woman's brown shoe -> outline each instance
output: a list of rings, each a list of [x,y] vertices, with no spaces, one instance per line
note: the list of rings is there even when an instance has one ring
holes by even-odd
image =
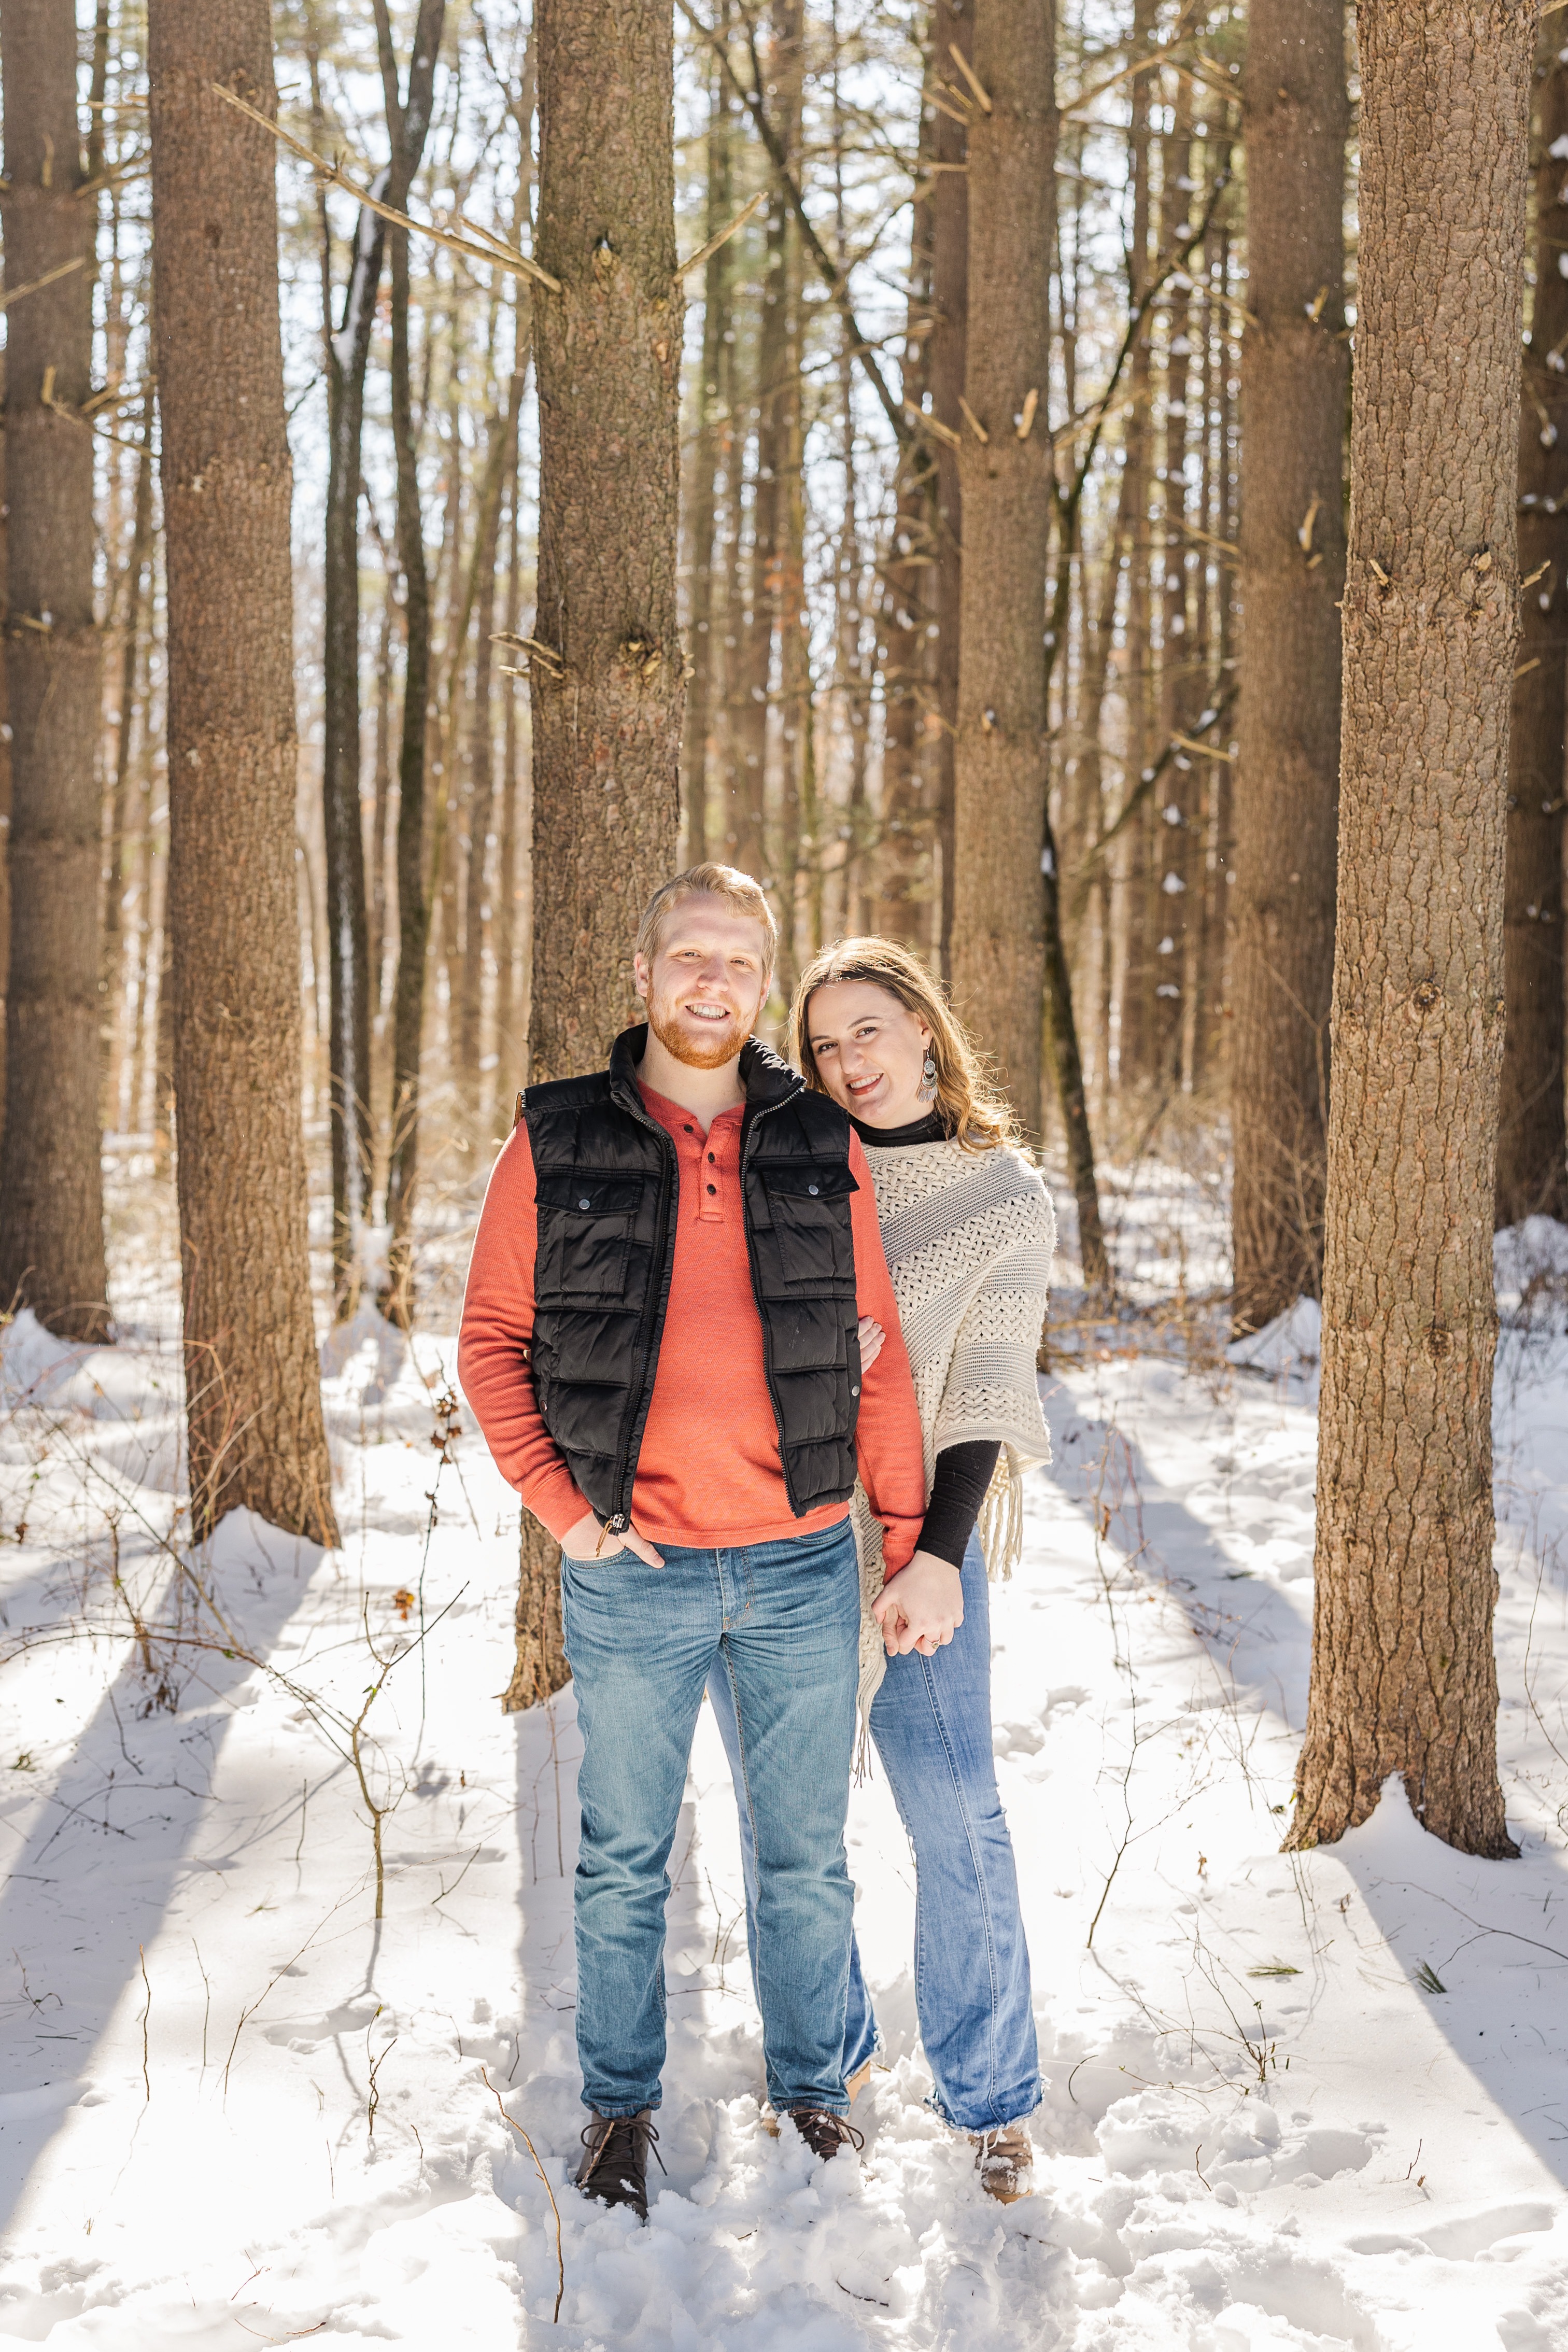
[[[985,2191],[998,2201],[1009,2204],[1033,2193],[1032,2169],[1034,2151],[1026,2123],[1019,2122],[997,2130],[969,2135],[976,2147],[976,2162]]]

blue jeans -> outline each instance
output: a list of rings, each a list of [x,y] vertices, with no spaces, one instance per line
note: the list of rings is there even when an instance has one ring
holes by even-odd
[[[665,2042],[664,1941],[668,1869],[705,1683],[725,1690],[737,1795],[752,1856],[751,1941],[769,2097],[779,2111],[808,2105],[846,2112],[842,2069],[853,1900],[842,1843],[854,1739],[860,1585],[848,1519],[815,1534],[720,1551],[661,1545],[664,1566],[655,1570],[629,1552],[562,1563],[563,1623],[584,1748],[579,1780],[582,1827],[574,1892],[578,1984],[577,2034],[586,2104],[609,2117],[658,2106]]]
[[[988,1589],[978,1538],[972,1538],[962,1567],[965,1619],[950,1644],[928,1658],[915,1654],[890,1660],[871,1713],[872,1734],[914,1852],[916,1868],[915,1992],[923,2044],[936,2083],[931,2105],[949,2124],[969,2132],[993,2129],[1030,2116],[1041,2098],[1029,1959],[1010,1840],[995,1779],[991,1739]],[[879,2036],[857,1949],[852,1947],[842,2074],[849,2080],[879,2048]],[[737,1737],[735,1717],[722,1678],[713,1678],[708,1691],[734,1765]],[[743,1808],[741,1835],[750,1929],[756,1882],[755,1853]]]

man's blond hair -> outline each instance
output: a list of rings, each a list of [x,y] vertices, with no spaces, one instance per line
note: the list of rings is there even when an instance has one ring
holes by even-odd
[[[766,894],[755,878],[731,866],[710,861],[699,864],[667,881],[655,891],[642,912],[634,950],[651,963],[660,945],[664,924],[680,902],[695,895],[712,895],[758,922],[764,933],[766,977],[771,977],[777,952],[778,925]]]

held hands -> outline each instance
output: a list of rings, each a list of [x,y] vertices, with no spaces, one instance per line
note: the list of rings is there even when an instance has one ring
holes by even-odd
[[[918,1550],[905,1568],[890,1580],[872,1609],[880,1625],[888,1655],[895,1656],[915,1652],[927,1656],[951,1643],[955,1631],[963,1622],[962,1580],[958,1569],[929,1553]]]
[[[663,1567],[663,1558],[652,1544],[631,1527],[621,1536],[610,1534],[591,1509],[561,1538],[561,1549],[568,1559],[587,1564],[596,1558],[608,1558],[624,1548],[651,1567]]]

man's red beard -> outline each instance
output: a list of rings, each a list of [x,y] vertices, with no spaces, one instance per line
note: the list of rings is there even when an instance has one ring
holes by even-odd
[[[678,1024],[678,997],[673,994],[648,998],[649,1027],[671,1057],[685,1066],[698,1069],[716,1069],[736,1059],[747,1040],[737,1023],[718,1033],[709,1044],[702,1041]]]

